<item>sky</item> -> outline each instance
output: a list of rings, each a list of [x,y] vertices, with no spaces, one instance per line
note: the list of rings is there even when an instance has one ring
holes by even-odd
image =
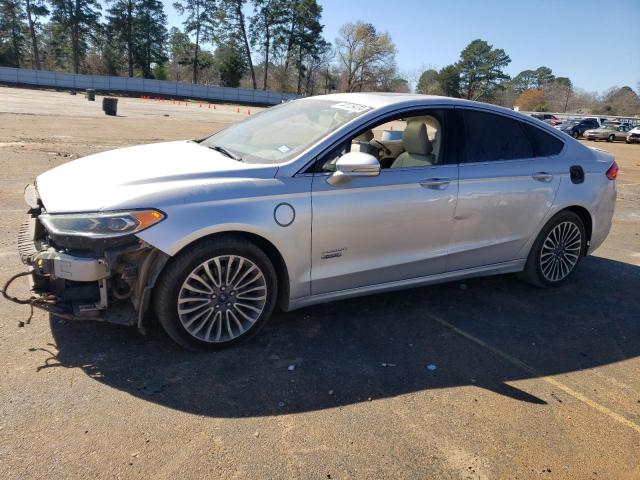
[[[397,48],[397,62],[400,73],[411,77],[425,68],[439,68],[457,61],[461,50],[474,39],[480,38],[505,51],[512,61],[505,71],[512,76],[526,69],[534,69],[543,65],[550,67],[556,76],[569,77],[577,88],[601,93],[611,87],[628,85],[637,91],[640,80],[640,0],[498,0],[318,0],[323,7],[324,37],[333,43],[343,23],[361,20],[372,24],[380,31],[388,31]],[[173,0],[164,0],[171,26],[181,26],[181,20],[172,6]]]

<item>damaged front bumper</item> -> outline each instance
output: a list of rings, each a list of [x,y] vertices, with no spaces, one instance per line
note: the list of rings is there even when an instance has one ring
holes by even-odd
[[[57,237],[48,233],[38,218],[44,209],[31,207],[29,218],[21,227],[18,240],[18,248],[22,262],[29,267],[31,289],[34,300],[33,305],[65,318],[84,320],[96,320],[127,325],[136,325],[143,331],[143,317],[149,305],[151,292],[156,280],[169,257],[133,235],[115,241]]]

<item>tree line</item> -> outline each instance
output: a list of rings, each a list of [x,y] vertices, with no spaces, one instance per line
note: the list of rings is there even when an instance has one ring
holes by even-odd
[[[505,70],[512,60],[503,49],[495,48],[484,40],[475,39],[461,53],[458,61],[439,70],[431,68],[421,72],[417,81],[416,93],[443,95],[487,102],[511,108],[515,106],[524,111],[545,111],[611,115],[640,115],[640,97],[630,86],[614,87],[599,95],[576,88],[570,78],[555,75],[550,67],[542,66],[532,70],[525,70],[512,77],[506,74]],[[640,82],[637,87],[640,93]]]
[[[0,0],[0,65],[97,74],[175,80],[236,87],[248,81],[248,87],[313,94],[320,65],[329,62],[331,46],[322,36],[321,7],[315,0],[177,0],[174,5],[182,20],[182,28],[169,28],[163,3],[159,0],[6,0]]]
[[[323,37],[322,8],[315,0],[176,0],[174,6],[182,20],[182,28],[169,27],[162,0],[0,0],[0,65],[107,75],[121,75],[287,92],[309,95],[334,91],[377,91],[410,92],[412,85],[417,93],[443,95],[487,102],[528,111],[546,111],[627,115],[640,114],[640,99],[631,87],[613,87],[601,96],[578,89],[568,77],[557,76],[546,66],[523,71],[511,78],[505,71],[512,60],[506,52],[480,39],[473,40],[461,51],[458,61],[440,68],[424,68],[412,74],[399,72],[396,63],[397,49],[390,35],[365,22],[351,22],[343,24],[333,44]]]

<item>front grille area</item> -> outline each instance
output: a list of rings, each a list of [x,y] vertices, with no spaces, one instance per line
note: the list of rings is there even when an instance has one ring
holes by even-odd
[[[25,258],[34,254],[37,252],[34,242],[35,223],[37,219],[30,217],[20,226],[18,236],[18,251],[21,258]]]

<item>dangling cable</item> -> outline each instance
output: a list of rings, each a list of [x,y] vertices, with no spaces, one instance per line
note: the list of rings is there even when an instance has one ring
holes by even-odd
[[[55,299],[51,298],[41,298],[32,296],[28,299],[20,299],[8,294],[8,290],[12,283],[17,279],[24,276],[30,275],[31,271],[26,271],[14,275],[5,283],[3,288],[0,291],[5,299],[18,304],[25,305],[30,305],[30,309],[31,309],[29,317],[26,322],[20,322],[20,325],[29,324],[33,315],[33,307],[46,311],[51,314],[60,318],[71,320],[76,318],[72,315],[55,311],[53,307]]]

